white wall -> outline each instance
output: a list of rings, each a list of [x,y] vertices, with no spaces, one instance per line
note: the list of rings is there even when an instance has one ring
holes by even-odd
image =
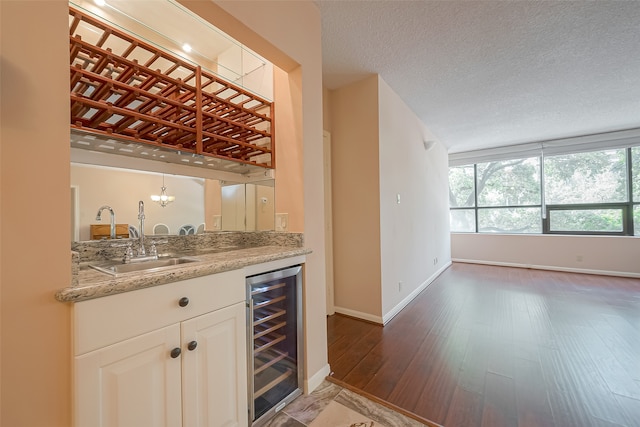
[[[379,104],[380,232],[382,291],[382,312],[383,322],[387,321],[431,281],[451,262],[448,198],[448,159],[445,147],[438,143],[427,151],[422,143],[426,140],[435,140],[425,126],[400,98],[380,77],[378,81]],[[396,203],[399,194],[401,203]]]
[[[523,235],[506,235],[451,233],[452,257],[454,261],[472,262],[511,266],[627,276],[640,278],[640,238],[634,237],[590,236]]]

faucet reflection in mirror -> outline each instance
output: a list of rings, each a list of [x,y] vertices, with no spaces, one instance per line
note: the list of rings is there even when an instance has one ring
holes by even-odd
[[[166,193],[166,187],[164,181],[164,173],[163,175],[163,183],[161,189],[160,195],[151,195],[151,200],[157,203],[164,208],[165,207],[170,203],[174,201],[176,197],[172,196],[168,196]]]
[[[97,221],[101,221],[101,215],[103,210],[106,209],[110,212],[110,239],[115,239],[116,237],[115,216],[115,212],[110,206],[104,205],[99,208],[99,209],[97,213],[96,218]]]

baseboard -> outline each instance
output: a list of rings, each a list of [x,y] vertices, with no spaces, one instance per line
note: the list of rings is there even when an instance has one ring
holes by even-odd
[[[331,365],[327,364],[323,367],[310,378],[306,379],[304,382],[304,393],[308,394],[314,391],[326,378],[331,372],[330,366]]]
[[[349,309],[337,306],[334,307],[336,313],[363,320],[382,325],[383,324],[383,320],[381,316],[372,315],[372,314]]]
[[[501,262],[481,260],[474,260],[453,258],[453,262],[476,264],[491,265],[509,267],[533,269],[541,270],[556,271],[577,273],[584,274],[600,275],[621,277],[634,278],[640,278],[640,273],[626,272],[602,270],[590,269],[583,269],[567,267],[526,264]]]
[[[385,325],[393,318],[414,299],[416,298],[418,294],[428,287],[434,280],[452,264],[451,261],[446,263],[406,297],[402,301],[392,308],[389,312],[382,316],[378,316],[367,313],[336,306],[334,308],[336,313],[381,325]]]
[[[381,324],[385,325],[392,319],[414,299],[418,296],[418,294],[428,287],[437,277],[449,267],[453,263],[450,261],[446,263],[412,292],[399,303],[395,306],[387,313],[383,315],[382,319],[383,323]]]

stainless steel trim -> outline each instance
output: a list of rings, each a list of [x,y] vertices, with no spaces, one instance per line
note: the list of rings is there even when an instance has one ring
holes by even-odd
[[[256,427],[262,426],[277,413],[275,409],[287,404],[302,394],[302,387],[304,383],[304,339],[303,316],[303,277],[301,264],[291,267],[250,276],[246,278],[247,300],[247,334],[248,372],[249,388],[248,392],[249,412],[249,425]],[[255,420],[255,411],[254,390],[255,386],[254,371],[254,355],[255,357],[253,338],[253,309],[252,286],[255,285],[285,278],[294,278],[295,282],[296,302],[296,322],[297,380],[298,388],[285,397],[275,406]]]
[[[247,292],[248,296],[247,303],[247,352],[248,384],[249,421],[251,423],[255,416],[255,402],[253,396],[255,387],[254,374],[254,360],[255,354],[254,354],[253,331],[253,319],[254,315],[253,306],[253,298],[251,298],[251,286],[247,286]]]

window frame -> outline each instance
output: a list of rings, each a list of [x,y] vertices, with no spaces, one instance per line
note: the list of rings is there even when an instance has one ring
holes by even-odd
[[[640,205],[640,200],[634,200],[633,187],[634,172],[633,167],[633,148],[639,145],[624,146],[626,158],[627,202],[597,203],[560,204],[546,204],[544,200],[545,195],[544,186],[544,154],[538,155],[540,169],[541,203],[540,205],[478,206],[478,198],[477,185],[478,173],[477,168],[478,162],[473,163],[474,178],[474,206],[450,207],[450,211],[463,209],[468,210],[473,210],[475,215],[475,231],[452,231],[458,233],[494,234],[479,231],[479,218],[478,211],[482,209],[513,208],[539,208],[545,215],[540,217],[541,225],[541,233],[521,233],[525,235],[529,234],[572,235],[628,236],[639,237],[636,233],[636,229],[640,230],[640,224],[634,224],[634,209]],[[599,209],[620,209],[622,213],[622,232],[596,231],[550,231],[550,212],[561,210],[596,210]],[[611,148],[604,148],[592,151],[605,151]],[[457,165],[452,167],[472,166],[468,165]],[[635,171],[636,175],[640,175],[640,171]],[[496,232],[495,234],[513,234]],[[537,156],[528,156],[525,158],[531,158]],[[486,163],[486,160],[478,163]]]

